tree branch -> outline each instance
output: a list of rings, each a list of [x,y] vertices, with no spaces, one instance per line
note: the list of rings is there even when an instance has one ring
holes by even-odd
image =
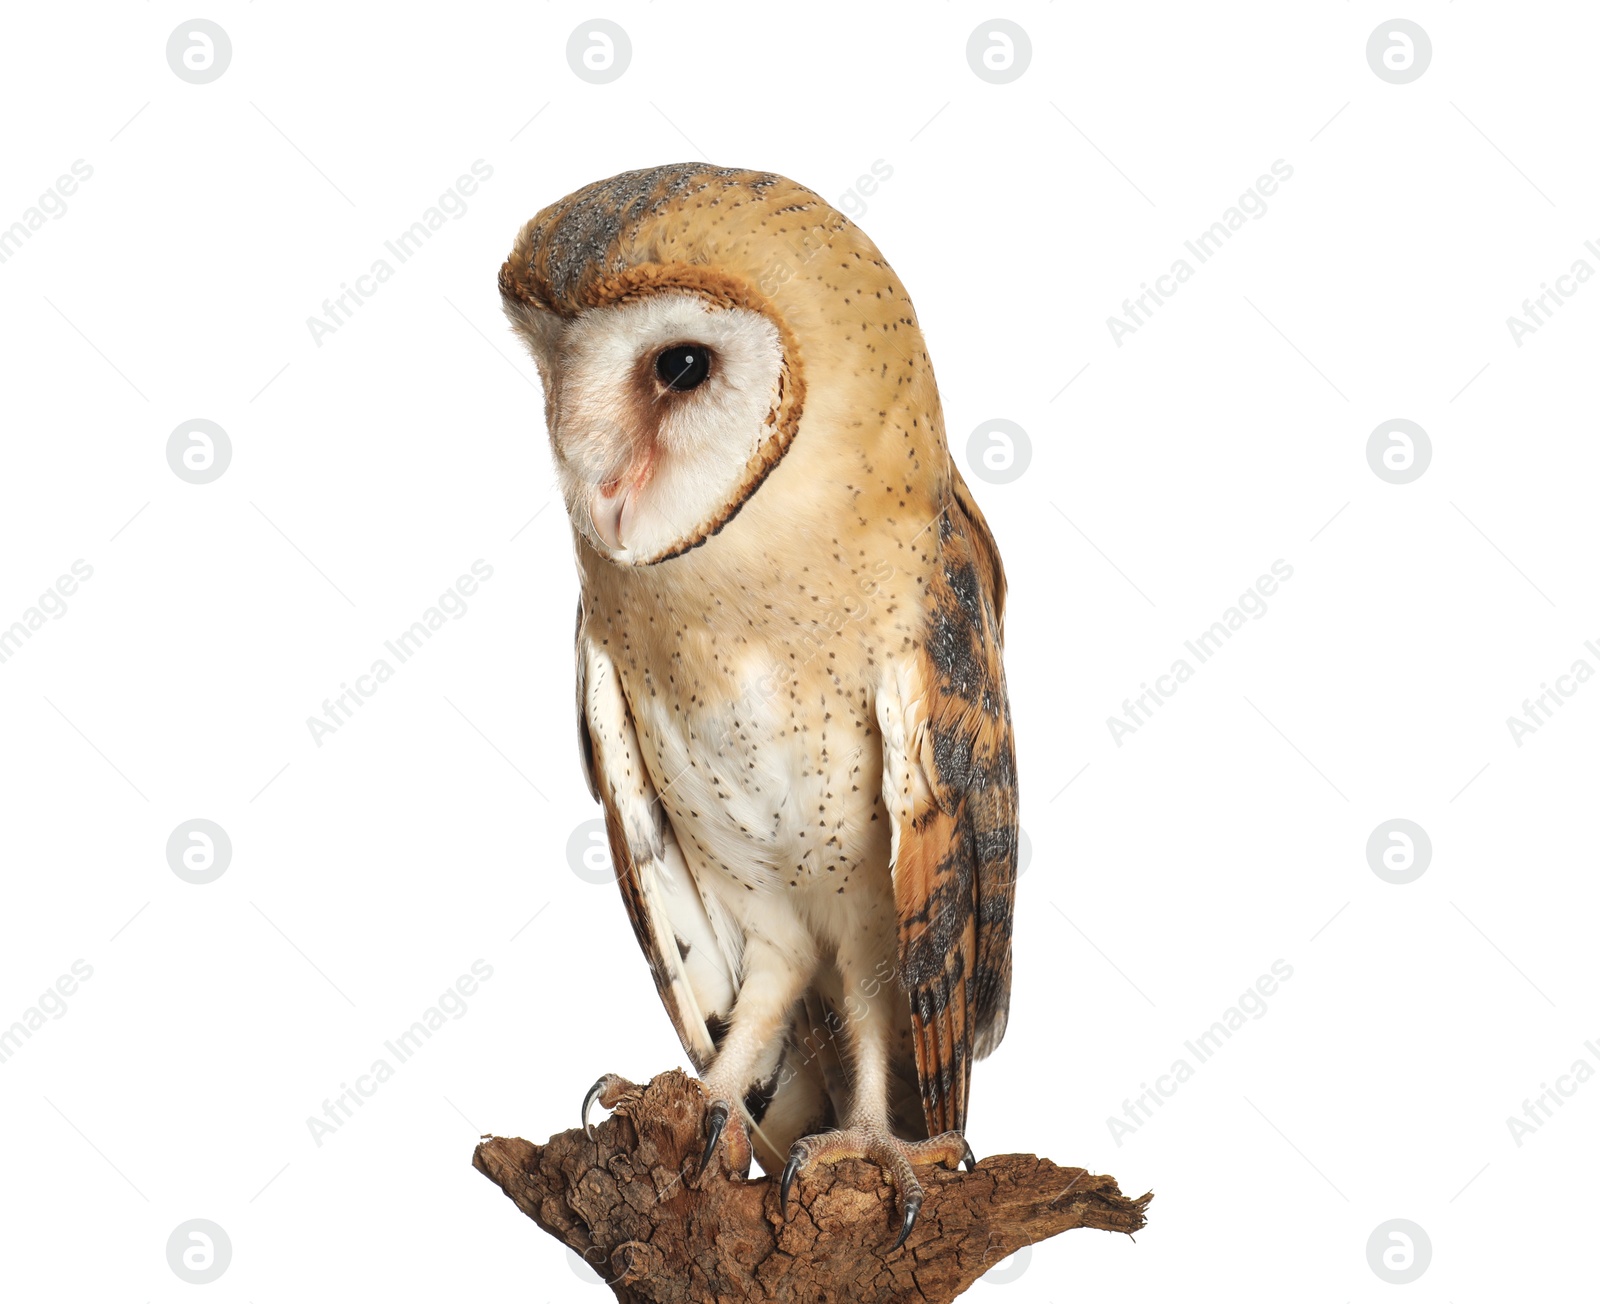
[[[791,1192],[788,1219],[778,1209],[776,1180],[745,1181],[728,1175],[720,1152],[702,1179],[695,1176],[704,1142],[704,1094],[697,1083],[675,1069],[657,1076],[637,1095],[626,1096],[590,1141],[580,1129],[559,1133],[542,1147],[521,1139],[487,1138],[477,1146],[472,1162],[541,1228],[577,1252],[607,1281],[622,1304],[701,1304],[705,1301],[859,1301],[863,1304],[947,1304],[987,1270],[1022,1247],[1078,1226],[1132,1234],[1144,1226],[1149,1194],[1133,1200],[1122,1195],[1114,1179],[1026,1155],[990,1156],[972,1173],[918,1170],[928,1196],[906,1246],[889,1254],[899,1222],[893,1189],[875,1165],[854,1160],[801,1175]]]

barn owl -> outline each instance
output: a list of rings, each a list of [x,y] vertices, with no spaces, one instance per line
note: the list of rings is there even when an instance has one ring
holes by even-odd
[[[972,1062],[999,1044],[1008,1018],[1017,837],[1014,744],[1001,657],[1005,575],[991,531],[950,456],[927,348],[906,290],[866,234],[808,189],[774,174],[688,163],[629,172],[583,187],[523,226],[498,278],[505,311],[538,365],[558,480],[571,521],[580,585],[576,646],[578,732],[592,793],[600,800],[623,902],[663,1003],[708,1095],[703,1172],[720,1151],[730,1172],[781,1171],[780,1210],[810,1167],[856,1157],[878,1163],[898,1193],[899,1247],[911,1233],[923,1196],[916,1165],[975,1163],[964,1136]],[[633,1085],[608,1073],[583,1102],[613,1107]]]

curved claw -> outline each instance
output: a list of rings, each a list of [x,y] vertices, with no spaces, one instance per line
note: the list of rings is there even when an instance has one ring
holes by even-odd
[[[596,1100],[600,1097],[606,1082],[606,1078],[602,1077],[590,1088],[584,1099],[581,1116],[581,1125],[587,1138],[592,1142],[596,1139],[594,1131],[589,1122],[589,1113]]]
[[[923,1202],[923,1197],[919,1194],[911,1194],[905,1198],[905,1208],[900,1232],[889,1253],[900,1248],[906,1241],[914,1226]]]
[[[968,1172],[975,1171],[976,1165],[975,1157],[969,1143],[965,1143],[965,1152],[962,1161]]]
[[[791,1153],[783,1171],[780,1188],[780,1214],[787,1218],[787,1200],[792,1183],[800,1168],[804,1156],[798,1150]]]
[[[729,1118],[729,1109],[726,1103],[720,1101],[711,1105],[707,1112],[707,1120],[709,1127],[709,1134],[699,1168],[699,1173],[703,1174],[712,1160]]]

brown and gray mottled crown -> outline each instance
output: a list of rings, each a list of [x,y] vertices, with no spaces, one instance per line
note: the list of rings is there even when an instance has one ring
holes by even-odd
[[[712,267],[759,285],[770,257],[775,224],[835,231],[851,224],[813,192],[777,174],[691,162],[631,171],[588,185],[544,209],[523,227],[499,276],[502,296],[568,317],[616,297],[619,277],[640,266],[673,264]]]

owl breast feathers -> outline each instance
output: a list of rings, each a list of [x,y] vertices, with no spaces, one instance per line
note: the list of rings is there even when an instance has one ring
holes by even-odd
[[[525,225],[499,276],[506,312],[538,363],[557,475],[571,520],[581,587],[577,634],[578,723],[587,775],[604,813],[621,896],[665,1007],[713,1100],[732,1100],[769,1170],[802,1138],[834,1126],[911,1141],[965,1128],[971,1063],[1000,1042],[1008,1009],[1018,825],[1013,740],[1001,655],[1005,578],[993,536],[950,456],[927,347],[905,288],[866,235],[807,188],[770,174],[687,163],[631,172],[582,188]]]

